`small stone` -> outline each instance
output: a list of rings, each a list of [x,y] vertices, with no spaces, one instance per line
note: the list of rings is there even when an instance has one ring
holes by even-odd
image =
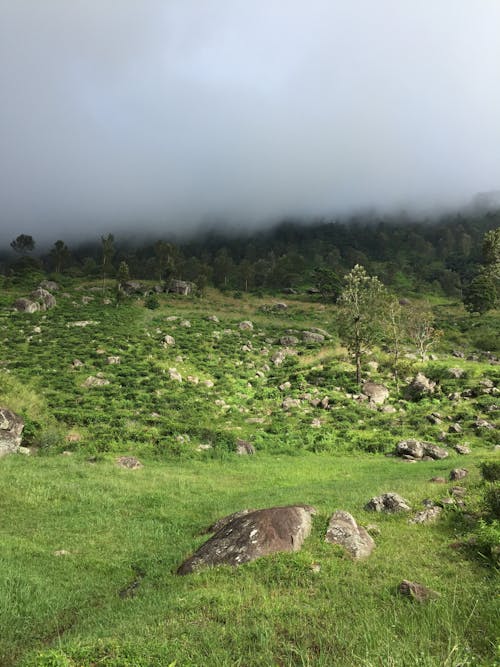
[[[461,455],[465,455],[470,454],[471,450],[470,449],[467,445],[463,444],[461,445],[459,444],[454,447],[454,449],[457,453]]]
[[[373,497],[365,506],[365,510],[380,512],[388,512],[390,513],[402,511],[411,511],[407,501],[402,497],[396,493],[390,492],[377,497]]]
[[[440,477],[438,476],[430,479],[430,482],[442,484],[446,483],[446,479],[444,477]]]
[[[333,514],[330,520],[325,539],[327,542],[341,546],[356,560],[368,557],[371,553],[375,545],[374,540],[363,527],[358,526],[354,518],[347,512],[340,510]]]
[[[464,468],[456,468],[451,470],[450,475],[449,477],[451,481],[457,481],[466,477],[468,473],[468,470]]]
[[[120,467],[128,469],[135,470],[143,467],[143,464],[135,457],[131,457],[123,456],[116,459],[116,464]]]
[[[66,556],[71,555],[70,551],[62,549],[61,550],[57,550],[53,552],[53,555],[57,557]]]
[[[242,455],[254,455],[256,452],[255,448],[250,442],[240,439],[236,440],[236,453],[241,456]]]
[[[418,602],[426,602],[439,596],[438,593],[418,583],[407,581],[409,580],[403,580],[398,587],[398,592],[402,595]]]

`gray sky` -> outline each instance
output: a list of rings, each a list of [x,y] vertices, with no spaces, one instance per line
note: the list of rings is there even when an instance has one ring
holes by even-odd
[[[369,206],[381,208],[452,206],[467,202],[477,191],[500,190],[500,0],[89,0],[0,0],[0,241],[23,232],[48,241],[105,233],[111,230],[182,229],[223,216],[234,225],[247,226],[283,216],[334,214]]]

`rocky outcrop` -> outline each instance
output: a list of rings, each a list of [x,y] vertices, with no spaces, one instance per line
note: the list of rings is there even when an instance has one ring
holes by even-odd
[[[39,310],[46,310],[55,307],[56,303],[55,297],[48,291],[40,287],[33,291],[30,295],[31,299],[39,304]]]
[[[324,342],[325,336],[322,334],[311,331],[304,331],[302,334],[302,341],[307,344],[319,344]]]
[[[368,381],[363,384],[362,389],[363,394],[367,396],[372,404],[383,404],[389,396],[389,392],[388,388],[381,384],[379,384],[369,381]]]
[[[135,457],[129,456],[123,456],[116,459],[116,464],[120,467],[133,470],[142,468],[143,464]]]
[[[185,575],[201,568],[224,564],[236,566],[276,552],[291,552],[300,550],[305,539],[310,533],[314,508],[306,505],[276,507],[252,511],[242,515],[232,515],[212,537],[178,568],[177,574]]]
[[[13,306],[15,310],[19,312],[32,313],[39,311],[40,307],[38,303],[29,299],[25,298],[19,298],[14,302]]]
[[[99,376],[89,376],[81,385],[86,388],[91,388],[104,386],[110,384],[109,380]]]
[[[187,281],[177,280],[171,280],[167,290],[167,292],[174,293],[179,295],[186,296],[190,294],[193,290],[193,283]]]
[[[352,515],[344,511],[340,510],[334,513],[330,519],[325,539],[329,543],[336,544],[342,547],[356,560],[368,557],[375,546],[374,540],[363,527],[358,526]]]
[[[50,292],[57,291],[59,290],[59,285],[57,282],[49,280],[44,280],[40,282],[39,287]]]
[[[7,408],[3,407],[0,407],[0,457],[12,453],[18,452],[20,447],[24,425],[22,418]]]
[[[372,511],[393,513],[403,511],[409,511],[410,507],[407,501],[399,495],[393,492],[389,492],[373,498],[365,505],[365,510]]]

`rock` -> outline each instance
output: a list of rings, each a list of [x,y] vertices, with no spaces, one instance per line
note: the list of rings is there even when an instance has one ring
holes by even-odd
[[[450,425],[449,429],[448,429],[450,433],[458,433],[462,432],[462,428],[460,424],[459,423],[455,423],[451,425]]]
[[[202,381],[201,384],[208,388],[213,388],[214,386],[214,382],[211,380],[207,379]]]
[[[285,303],[281,302],[277,302],[272,305],[272,310],[279,311],[287,310],[288,309],[288,305]]]
[[[83,386],[87,388],[98,387],[108,385],[110,384],[109,380],[106,379],[101,377],[94,376],[90,376],[83,382],[82,386]]]
[[[121,363],[121,359],[120,356],[109,356],[108,358],[107,356],[106,363],[109,365],[117,365]]]
[[[375,372],[378,371],[379,367],[379,363],[378,362],[374,360],[369,360],[366,365],[370,370]]]
[[[436,476],[438,477],[434,477],[429,480],[430,482],[442,484],[446,483],[446,479],[444,477]]]
[[[93,301],[95,297],[91,296],[82,296],[81,301],[83,305],[87,305]]]
[[[473,424],[473,426],[477,429],[485,429],[490,430],[495,429],[495,426],[486,420],[481,418],[477,418]]]
[[[219,530],[189,558],[183,562],[177,571],[181,576],[202,568],[224,564],[236,566],[276,552],[299,551],[305,539],[310,533],[312,521],[311,517],[315,512],[314,508],[304,505],[300,506],[277,507],[252,511],[241,516],[233,516],[229,521],[225,522]]]
[[[426,416],[427,419],[431,424],[438,425],[442,423],[442,418],[440,413],[434,412],[429,415]]]
[[[411,301],[408,299],[403,297],[399,299],[399,305],[403,306],[407,306],[411,305]]]
[[[184,328],[189,328],[191,327],[191,323],[189,320],[185,319],[179,322],[179,326],[186,327]]]
[[[298,344],[299,343],[299,339],[297,337],[288,335],[287,336],[283,336],[279,339],[279,343],[284,346],[293,346]]]
[[[459,367],[453,367],[448,369],[448,373],[450,377],[457,379],[459,379],[464,375],[465,371],[465,370]]]
[[[310,343],[319,344],[325,341],[325,335],[310,331],[303,331],[302,334],[302,341],[305,343]]]
[[[189,382],[196,385],[199,383],[199,378],[198,376],[188,375],[186,379]]]
[[[280,350],[276,352],[271,356],[271,362],[276,366],[278,366],[282,364],[286,358],[286,353],[284,350]]]
[[[450,491],[451,491],[452,496],[462,498],[467,494],[467,490],[465,487],[457,486],[453,486]]]
[[[455,445],[454,450],[460,455],[465,455],[470,454],[471,450],[470,449],[467,445],[463,444],[462,445],[458,444],[459,445]]]
[[[369,511],[384,512],[392,513],[402,511],[410,511],[410,508],[406,500],[397,494],[392,492],[376,497],[374,497],[365,505],[365,509]]]
[[[116,459],[116,462],[118,466],[123,468],[135,470],[143,467],[143,465],[137,458],[133,457],[122,456]]]
[[[407,581],[409,580],[403,580],[398,587],[398,592],[402,595],[411,599],[417,602],[426,602],[439,596],[439,594],[432,590],[418,583]]]
[[[174,381],[181,382],[182,382],[182,377],[180,373],[178,372],[176,368],[172,368],[168,369],[170,379]]]
[[[396,449],[396,454],[399,456],[408,456],[418,460],[424,460],[427,456],[431,459],[443,459],[448,457],[448,452],[444,449],[428,442],[415,440],[416,439],[409,439],[398,442]]]
[[[363,384],[362,388],[363,394],[367,395],[371,403],[378,404],[383,404],[385,400],[389,397],[389,390],[384,385],[375,383],[370,381],[368,381]]]
[[[391,405],[385,405],[381,407],[381,412],[384,413],[389,414],[393,414],[397,412],[397,411],[395,407]]]
[[[291,388],[291,383],[288,381],[285,382],[279,385],[280,392],[281,391],[285,391]]]
[[[409,523],[414,524],[418,524],[429,523],[435,521],[439,516],[442,510],[439,506],[434,505],[416,513],[416,515],[409,520]]]
[[[66,555],[71,555],[71,552],[67,550],[61,549],[62,550],[57,550],[53,552],[53,555],[57,557],[68,556]]]
[[[38,303],[26,298],[20,298],[15,301],[13,305],[14,309],[20,312],[32,313],[36,312],[40,310],[40,306]]]
[[[281,405],[282,409],[288,410],[292,408],[295,408],[300,406],[300,400],[289,397],[288,397],[283,400]]]
[[[167,290],[167,292],[178,294],[184,296],[189,295],[193,290],[194,284],[190,282],[179,280],[171,280]]]
[[[448,394],[447,398],[451,401],[456,401],[460,400],[461,396],[461,393],[459,392],[453,392],[449,394]]]
[[[405,389],[405,397],[410,400],[420,400],[424,395],[434,394],[436,383],[428,379],[424,374],[419,372]]]
[[[24,422],[22,418],[12,411],[5,407],[0,407],[0,457],[11,453],[15,453],[19,451],[20,446],[22,439],[22,432],[24,428]]]
[[[330,519],[325,539],[329,543],[340,545],[356,560],[368,557],[375,546],[375,542],[364,528],[358,526],[352,515],[344,511],[340,510],[334,513]]]
[[[207,451],[213,448],[211,444],[202,444],[204,443],[197,445],[196,451],[200,451],[199,452],[203,451]]]
[[[215,315],[209,315],[207,319],[212,322],[219,323],[219,318]]]
[[[451,470],[449,477],[451,481],[457,481],[466,477],[468,473],[468,470],[464,468],[456,468]]]
[[[310,426],[313,428],[321,428],[321,426],[322,424],[320,419],[318,418],[314,418],[311,422]]]
[[[129,295],[136,294],[146,294],[147,290],[146,286],[137,281],[126,281],[120,284],[120,289],[124,292]]]
[[[174,346],[175,344],[175,339],[173,336],[169,335],[165,335],[162,342],[165,347],[170,346]]]
[[[82,361],[76,358],[76,359],[73,360],[71,366],[75,369],[83,366],[84,364]]]
[[[252,322],[250,321],[243,321],[238,324],[238,328],[241,330],[253,330],[254,327]]]
[[[455,350],[452,352],[452,356],[456,358],[459,358],[464,359],[465,357],[465,353],[461,351],[457,350]]]
[[[44,280],[39,283],[39,288],[46,290],[50,292],[59,290],[59,285],[57,282],[48,280]]]
[[[240,439],[236,440],[236,453],[239,455],[254,455],[256,451],[254,447],[250,442]]]
[[[26,456],[30,456],[32,452],[31,453],[31,449],[27,447],[19,446],[16,453],[21,454]]]
[[[423,442],[425,455],[435,460],[441,460],[447,458],[449,454],[445,449],[431,443]]]
[[[55,297],[48,291],[42,288],[38,288],[32,292],[31,292],[30,296],[32,299],[40,304],[40,310],[46,310],[55,307],[56,303]]]
[[[82,328],[86,327],[90,325],[96,325],[99,323],[96,321],[88,320],[84,320],[82,321],[77,321],[68,323],[65,325],[69,328],[74,327]]]

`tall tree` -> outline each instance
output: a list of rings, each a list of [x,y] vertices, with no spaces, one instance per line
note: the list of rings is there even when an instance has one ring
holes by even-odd
[[[14,239],[10,244],[13,250],[21,254],[25,254],[34,250],[35,246],[35,241],[31,235],[21,234]]]
[[[104,291],[106,274],[111,267],[113,257],[115,252],[114,245],[114,238],[113,234],[109,234],[101,237],[102,249],[102,269],[103,289]]]
[[[156,263],[158,272],[158,279],[166,282],[173,277],[179,253],[176,247],[171,243],[161,240],[157,240],[154,245],[154,251],[156,259]]]
[[[385,288],[378,278],[369,276],[363,266],[357,265],[344,277],[344,286],[337,302],[339,306],[339,331],[341,338],[350,352],[354,356],[356,367],[356,383],[361,384],[361,365],[364,354],[382,338],[384,314],[387,302],[387,293]]]
[[[483,264],[479,272],[464,291],[464,305],[470,311],[482,314],[493,308],[497,307],[500,300],[500,227],[489,231],[484,235],[482,248]]]
[[[421,361],[425,361],[430,350],[437,342],[443,334],[442,330],[435,327],[435,317],[429,304],[425,303],[416,303],[411,305],[406,312],[407,318],[406,330],[408,338],[415,347],[420,357]]]
[[[53,264],[56,273],[61,273],[63,269],[68,262],[70,255],[69,249],[65,243],[61,240],[57,240],[54,245],[49,254]]]

